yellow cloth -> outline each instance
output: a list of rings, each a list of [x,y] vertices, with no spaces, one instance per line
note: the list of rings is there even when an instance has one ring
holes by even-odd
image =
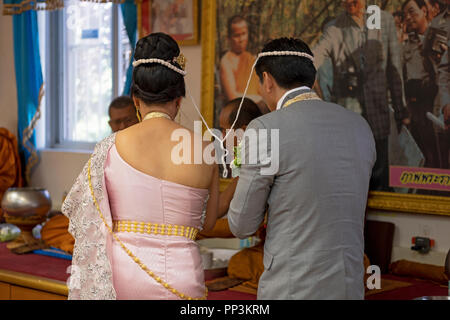
[[[199,240],[209,238],[234,238],[234,236],[231,232],[229,228],[228,220],[225,218],[221,219],[218,219],[213,229],[210,231],[205,232],[205,231],[200,232],[197,236],[197,240]]]
[[[241,93],[244,93],[247,84],[248,78],[252,70],[253,65],[256,59],[251,53],[247,52],[243,52],[240,56],[239,64],[237,69],[234,73],[236,84],[236,90]],[[250,95],[254,94],[258,94],[258,90],[259,86],[257,77],[256,72],[254,72],[251,79],[247,93]]]
[[[9,131],[4,128],[0,128],[0,203],[6,190],[11,187],[23,187],[23,181],[21,171],[21,167],[20,158],[18,152],[18,146],[16,137]],[[0,211],[0,220],[2,216],[1,208]]]
[[[63,250],[72,254],[74,245],[74,238],[70,235],[68,231],[69,221],[67,217],[61,214],[57,214],[59,215],[54,216],[47,221],[43,227],[41,231],[41,236],[46,245],[57,248]]]

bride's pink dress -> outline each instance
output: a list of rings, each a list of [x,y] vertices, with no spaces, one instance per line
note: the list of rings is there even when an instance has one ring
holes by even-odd
[[[190,187],[176,183],[156,178],[139,171],[123,160],[114,145],[110,149],[105,165],[105,181],[113,220],[126,220],[142,222],[188,226],[197,228],[201,228],[201,217],[208,190]],[[203,296],[205,291],[202,261],[196,242],[185,237],[127,232],[117,232],[118,236],[128,248],[135,255],[154,273],[180,292],[194,298],[199,298]],[[112,240],[112,247],[108,248],[108,255],[112,266],[113,283],[118,299],[177,299],[178,297],[151,278],[123,249],[116,240]]]

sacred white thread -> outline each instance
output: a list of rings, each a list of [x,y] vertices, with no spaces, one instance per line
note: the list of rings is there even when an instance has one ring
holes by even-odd
[[[247,81],[246,87],[243,94],[235,119],[228,132],[223,139],[221,139],[213,133],[213,132],[209,127],[206,121],[202,115],[193,97],[187,89],[186,90],[194,106],[202,121],[205,125],[210,134],[220,142],[220,146],[223,152],[221,159],[221,162],[224,168],[223,173],[223,178],[226,178],[228,175],[228,170],[226,166],[226,158],[229,152],[223,145],[228,136],[233,129],[238,119],[243,103],[245,97],[247,93],[252,76],[256,65],[258,61],[261,57],[270,56],[282,56],[291,55],[295,56],[304,57],[314,62],[314,57],[304,52],[292,51],[274,51],[270,52],[265,52],[259,53],[252,67],[250,75]],[[137,67],[141,64],[148,63],[159,63],[185,76],[187,72],[176,67],[168,62],[164,60],[155,58],[149,59],[141,59],[133,62],[133,67]]]
[[[263,52],[258,55],[252,67],[250,75],[248,79],[247,84],[242,97],[235,119],[230,129],[223,139],[224,140],[220,140],[222,149],[223,149],[223,143],[233,129],[238,119],[243,103],[245,97],[247,93],[254,70],[256,65],[258,61],[261,57],[270,56],[278,56],[291,55],[308,58],[311,62],[315,62],[313,56],[303,52],[293,51],[273,51],[269,52]],[[224,162],[224,157],[222,157],[222,163],[224,167],[223,176],[225,179],[228,175],[228,171]],[[205,121],[204,122],[211,134],[211,132]],[[197,110],[198,112],[198,107]]]
[[[136,61],[133,62],[133,67],[136,67],[140,65],[141,64],[158,63],[163,65],[174,71],[183,75],[183,76],[187,75],[187,72],[178,68],[170,63],[164,60],[155,58],[150,58],[152,59],[140,59]]]

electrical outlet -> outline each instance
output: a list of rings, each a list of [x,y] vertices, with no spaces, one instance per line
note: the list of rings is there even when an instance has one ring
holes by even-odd
[[[412,242],[413,246],[410,248],[423,254],[425,254],[429,252],[434,245],[434,240],[429,238],[423,237],[414,237],[412,238]]]
[[[427,225],[424,225],[423,228],[423,234],[425,237],[429,237],[431,234],[431,227]]]
[[[430,225],[424,224],[420,224],[419,227],[419,234],[423,237],[430,237],[432,233],[432,229]]]

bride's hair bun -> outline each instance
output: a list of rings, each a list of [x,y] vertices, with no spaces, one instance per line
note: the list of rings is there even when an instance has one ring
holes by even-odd
[[[132,79],[131,94],[148,104],[163,103],[171,101],[179,97],[185,97],[185,86],[184,77],[180,74],[159,63],[152,63],[148,64],[141,64],[134,68]],[[135,48],[134,60],[147,59],[155,58],[167,61],[181,69],[180,65],[172,60],[180,55],[180,50],[176,41],[168,35],[163,33],[153,33],[139,40]]]

